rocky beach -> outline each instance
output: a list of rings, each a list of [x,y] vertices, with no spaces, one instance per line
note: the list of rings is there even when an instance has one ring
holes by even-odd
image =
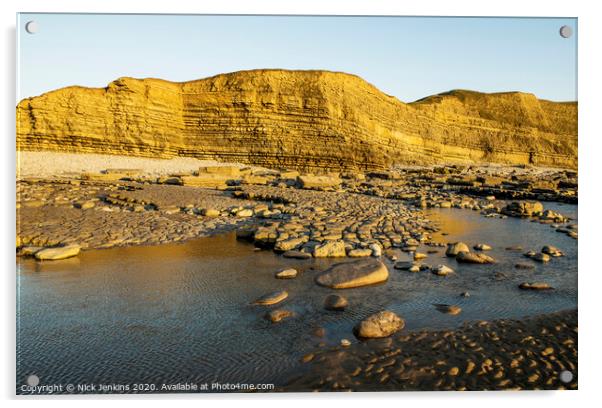
[[[71,87],[24,100],[17,106],[17,228],[16,247],[18,271],[27,282],[25,300],[44,299],[56,314],[47,332],[23,318],[24,331],[53,355],[51,334],[80,329],[65,325],[74,315],[99,322],[103,335],[117,342],[124,333],[152,351],[181,340],[162,337],[182,330],[194,340],[183,345],[195,357],[176,359],[190,378],[207,381],[213,374],[200,366],[212,367],[232,382],[251,375],[276,383],[278,391],[332,391],[577,389],[577,283],[578,197],[576,103],[544,102],[529,94],[452,91],[405,104],[352,75],[322,71],[257,70],[228,74],[186,83],[120,78],[103,89]],[[237,353],[245,342],[252,350],[220,365],[214,347],[222,338],[203,343],[213,334],[224,337],[224,353]],[[172,367],[168,364],[141,372],[141,379],[158,380]],[[109,321],[111,300],[123,306],[124,316]],[[62,359],[87,368],[96,364],[74,355]],[[84,369],[73,380],[95,381],[95,371]],[[77,302],[66,307],[56,295],[64,290]],[[63,367],[51,360],[48,375],[60,377]],[[24,302],[24,316],[37,316],[35,304]],[[24,350],[24,373],[37,357]],[[128,296],[113,299],[116,280]],[[86,269],[96,271],[89,278],[101,287],[86,287]],[[195,306],[205,308],[200,323],[194,320]],[[130,366],[153,364],[143,355]],[[107,361],[121,362],[107,348]],[[173,273],[173,282],[165,283],[165,275]],[[151,333],[141,340],[136,333]]]

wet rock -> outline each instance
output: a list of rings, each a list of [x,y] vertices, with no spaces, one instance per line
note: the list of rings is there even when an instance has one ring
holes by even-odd
[[[266,313],[265,316],[266,319],[273,323],[277,323],[287,318],[294,316],[294,312],[288,310],[282,309],[276,309],[278,310],[273,310]]]
[[[371,256],[373,252],[372,249],[368,248],[357,248],[349,251],[347,254],[350,257],[366,257]]]
[[[554,289],[547,283],[543,282],[531,282],[533,283],[528,282],[524,282],[519,285],[520,290],[521,289],[526,290],[550,290]]]
[[[282,291],[278,291],[264,295],[257,299],[253,303],[257,305],[271,305],[279,303],[286,299],[289,293],[283,290]]]
[[[341,346],[345,347],[349,347],[351,344],[351,342],[347,339],[341,339],[340,343],[341,345]]]
[[[388,269],[381,261],[371,258],[369,259],[362,259],[355,261],[335,264],[321,274],[316,277],[317,284],[335,289],[341,289],[357,287],[369,285],[383,282],[388,279]]]
[[[46,248],[35,252],[36,259],[41,260],[59,260],[68,258],[73,257],[78,255],[81,249],[80,245],[74,244],[64,246],[60,247]]]
[[[502,209],[502,213],[513,216],[531,216],[536,215],[541,213],[545,210],[543,206],[540,202],[534,201],[522,201],[518,202],[512,202]]]
[[[33,256],[39,251],[44,249],[44,247],[34,246],[25,246],[27,247],[22,247],[19,252],[19,255],[24,256]]]
[[[287,268],[279,271],[275,274],[275,277],[279,279],[292,279],[296,277],[298,273],[299,272],[295,269],[291,268]]]
[[[551,258],[548,254],[542,253],[537,253],[531,258],[534,260],[543,263],[549,262]]]
[[[345,297],[335,294],[331,294],[326,297],[324,304],[324,308],[327,310],[337,311],[341,311],[345,309],[348,305],[348,301]]]
[[[432,273],[433,273],[439,276],[446,276],[449,274],[454,272],[455,271],[451,268],[445,265],[437,265],[431,269]]]
[[[549,255],[553,257],[559,257],[564,255],[562,251],[555,247],[553,246],[547,245],[543,247],[541,251],[544,255],[545,254]]]
[[[94,201],[88,200],[89,201],[77,202],[74,205],[75,208],[78,208],[84,210],[93,208],[96,205]]]
[[[405,324],[404,320],[391,311],[385,310],[369,316],[360,322],[354,329],[355,335],[360,338],[380,338],[387,337],[403,328]]]
[[[293,250],[298,248],[309,240],[308,236],[304,235],[304,236],[292,238],[280,241],[276,241],[274,248],[275,252],[285,252]]]
[[[473,248],[476,250],[485,251],[492,250],[492,247],[488,245],[483,243],[478,243],[480,244],[476,244]]]
[[[313,252],[313,256],[317,258],[326,257],[345,257],[346,255],[345,245],[344,241],[340,240],[330,241],[320,244],[315,247]]]
[[[251,209],[243,209],[241,210],[236,212],[236,216],[239,217],[249,217],[253,216],[253,210]]]
[[[292,251],[287,251],[283,253],[283,257],[287,258],[298,259],[308,259],[312,258],[311,254],[305,252],[294,250],[290,250]]]
[[[461,252],[456,256],[456,260],[461,263],[485,264],[495,263],[495,260],[491,257],[487,255],[481,253]]]
[[[515,266],[516,269],[527,270],[533,269],[536,267],[534,266],[535,265],[522,263],[519,263],[515,264]]]
[[[413,257],[415,261],[421,260],[427,258],[427,254],[416,252],[415,252]]]
[[[453,315],[456,315],[460,313],[462,309],[458,306],[456,305],[438,304],[434,304],[435,308],[442,313]]]
[[[446,252],[446,256],[450,257],[454,257],[458,255],[459,253],[464,252],[470,252],[469,248],[465,243],[461,242],[458,242],[454,243],[449,243],[447,246]]]
[[[383,250],[381,245],[375,243],[371,243],[368,248],[372,250],[372,256],[377,257],[378,257],[382,256]]]

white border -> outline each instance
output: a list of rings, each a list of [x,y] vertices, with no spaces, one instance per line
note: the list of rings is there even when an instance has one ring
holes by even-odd
[[[561,407],[587,405],[597,399],[596,391],[602,378],[600,304],[596,302],[601,282],[602,269],[596,256],[599,252],[600,212],[600,160],[602,132],[600,125],[602,107],[600,45],[602,20],[594,1],[554,1],[528,2],[524,0],[508,0],[496,2],[461,0],[427,0],[407,2],[343,0],[233,1],[227,0],[194,2],[181,0],[121,0],[117,1],[33,0],[4,0],[0,2],[3,39],[2,68],[3,89],[2,104],[3,133],[2,191],[7,193],[2,201],[3,226],[2,243],[4,265],[2,322],[5,329],[1,338],[4,363],[1,372],[2,397],[14,403],[15,298],[14,255],[12,248],[15,234],[14,218],[15,189],[14,185],[15,155],[14,133],[15,129],[15,24],[17,12],[189,13],[210,14],[325,14],[348,15],[414,15],[579,17],[579,112],[580,214],[581,221],[579,263],[579,316],[581,328],[579,342],[579,392],[465,393],[368,393],[347,395],[337,394],[320,395],[308,394],[250,395],[193,395],[73,397],[57,397],[34,400],[30,398],[17,398],[21,404],[37,403],[61,407],[65,404],[106,405],[109,399],[111,404],[125,405],[132,399],[144,400],[145,405],[164,406],[167,400],[177,399],[179,404],[189,400],[196,406],[200,404],[273,405],[299,406],[318,403],[331,404],[372,405],[406,404],[435,405],[460,404],[470,406],[506,407],[510,404],[542,404]]]

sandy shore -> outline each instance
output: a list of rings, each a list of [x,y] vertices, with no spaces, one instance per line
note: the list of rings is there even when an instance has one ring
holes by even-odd
[[[194,158],[182,157],[170,159],[158,159],[115,155],[95,154],[68,153],[45,151],[17,151],[17,178],[36,177],[45,177],[78,174],[84,172],[98,172],[112,168],[138,169],[142,170],[141,174],[154,176],[167,175],[175,173],[196,171],[201,166],[210,166],[233,165],[210,160],[199,160]]]

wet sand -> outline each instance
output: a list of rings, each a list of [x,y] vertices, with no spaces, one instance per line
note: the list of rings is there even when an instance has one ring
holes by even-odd
[[[571,310],[517,320],[500,320],[470,323],[457,330],[423,331],[397,334],[389,338],[370,340],[347,347],[339,346],[313,352],[303,357],[306,367],[302,373],[293,373],[289,382],[280,391],[402,391],[449,390],[475,391],[490,390],[578,389],[577,360],[577,310]],[[563,371],[569,371],[573,378],[567,383],[560,378]]]

